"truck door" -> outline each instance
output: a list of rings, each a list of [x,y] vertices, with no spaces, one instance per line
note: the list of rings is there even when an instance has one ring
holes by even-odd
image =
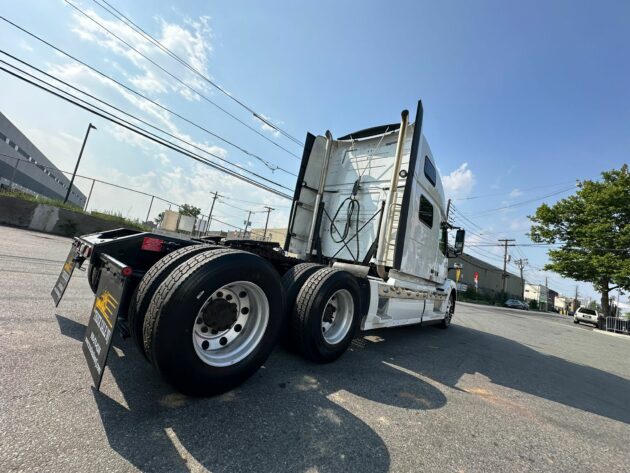
[[[417,186],[417,191],[413,202],[409,202],[411,206],[406,233],[408,238],[405,245],[401,267],[403,272],[435,282],[438,278],[437,256],[440,234],[440,221],[438,207],[429,194],[422,191],[421,186]]]

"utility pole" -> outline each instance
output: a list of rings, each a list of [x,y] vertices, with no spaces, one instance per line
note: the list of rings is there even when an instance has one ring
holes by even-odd
[[[79,165],[89,134],[92,128],[96,130],[96,127],[90,123],[87,129],[77,161],[70,181],[67,192],[64,199],[64,203],[66,203],[69,197],[73,184]]]
[[[207,234],[210,226],[213,210],[215,203],[216,199],[221,196],[217,195],[219,194],[215,190],[212,200],[211,206],[208,217],[208,221],[204,233]]]
[[[514,261],[514,262],[520,270],[520,274],[522,285],[522,296],[524,300],[525,288],[525,282],[524,278],[523,273],[524,268],[528,261],[527,259],[519,259]]]
[[[249,209],[247,219],[245,222],[245,226],[243,236],[243,238],[246,238],[247,234],[247,230],[250,223],[250,219],[252,211],[250,210]]]
[[[509,244],[509,242],[515,242],[515,239],[498,239],[499,242],[504,244],[504,256],[502,280],[502,292],[504,297],[506,293],[506,283],[508,275],[507,274],[508,249],[508,246],[516,246],[513,244]]]
[[[268,223],[270,215],[270,212],[275,209],[268,206],[264,206],[267,210],[267,216],[265,225],[264,229],[263,240],[264,242],[266,238],[267,227],[268,229]]]

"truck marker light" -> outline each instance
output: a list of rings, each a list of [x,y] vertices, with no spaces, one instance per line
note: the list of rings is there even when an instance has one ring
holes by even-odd
[[[133,272],[133,270],[131,267],[127,266],[128,267],[124,267],[121,272],[122,276],[127,277],[131,276]]]
[[[163,247],[164,241],[160,239],[149,237],[144,237],[141,247],[142,250],[147,251],[159,252],[163,251]]]

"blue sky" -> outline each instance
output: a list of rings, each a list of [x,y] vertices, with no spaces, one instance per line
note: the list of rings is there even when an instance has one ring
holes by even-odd
[[[423,100],[425,112],[424,128],[449,192],[458,208],[482,229],[469,228],[485,241],[505,237],[527,243],[528,216],[540,201],[497,212],[481,213],[565,189],[576,179],[597,178],[600,172],[627,163],[630,146],[630,3],[624,2],[537,1],[533,2],[399,2],[396,9],[379,2],[239,2],[236,9],[231,2],[124,2],[113,0],[109,2],[205,71],[218,84],[298,138],[331,129],[335,135],[383,123],[396,122],[403,107],[414,111],[418,98]],[[273,206],[272,226],[285,226],[289,202],[202,167],[174,153],[152,146],[105,122],[2,75],[1,108],[61,169],[71,168],[88,121],[100,128],[90,139],[80,171],[182,202],[190,202],[209,210],[209,192],[217,190],[233,200],[217,205],[216,214],[239,226],[246,214],[226,204],[248,209],[251,205],[235,198]],[[21,8],[3,8],[3,15],[173,109],[281,167],[296,173],[300,162],[201,100],[195,100],[172,80],[121,45],[60,0],[21,2]],[[281,171],[270,172],[263,164],[173,118],[166,117],[132,99],[2,22],[0,41],[9,52],[137,114],[210,147],[219,155],[292,188],[295,178]],[[225,97],[148,46],[93,1],[73,1],[188,82],[204,88],[205,95],[299,156],[300,148],[271,132]],[[130,216],[145,218],[148,200],[97,186],[93,203],[100,209],[114,208]],[[538,283],[545,277],[538,269],[546,262],[545,249],[526,247],[512,252],[515,258],[524,254],[532,264],[525,274]],[[574,284],[550,273],[552,288],[568,293]],[[497,264],[500,249],[488,247],[481,257]],[[264,222],[263,212],[253,216],[254,227]],[[594,295],[589,285],[581,285],[581,292]],[[561,194],[545,199],[549,202],[568,194]],[[163,209],[157,204],[151,216]]]

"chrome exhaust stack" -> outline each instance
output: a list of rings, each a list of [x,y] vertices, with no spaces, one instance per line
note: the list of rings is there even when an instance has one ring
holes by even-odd
[[[378,275],[383,279],[387,279],[387,273],[385,265],[387,256],[389,243],[393,224],[393,220],[397,198],[397,191],[401,162],[402,164],[403,149],[408,125],[409,113],[406,109],[401,112],[401,120],[393,170],[390,183],[389,192],[386,199],[383,216],[378,238],[378,245],[376,257],[376,267]]]

